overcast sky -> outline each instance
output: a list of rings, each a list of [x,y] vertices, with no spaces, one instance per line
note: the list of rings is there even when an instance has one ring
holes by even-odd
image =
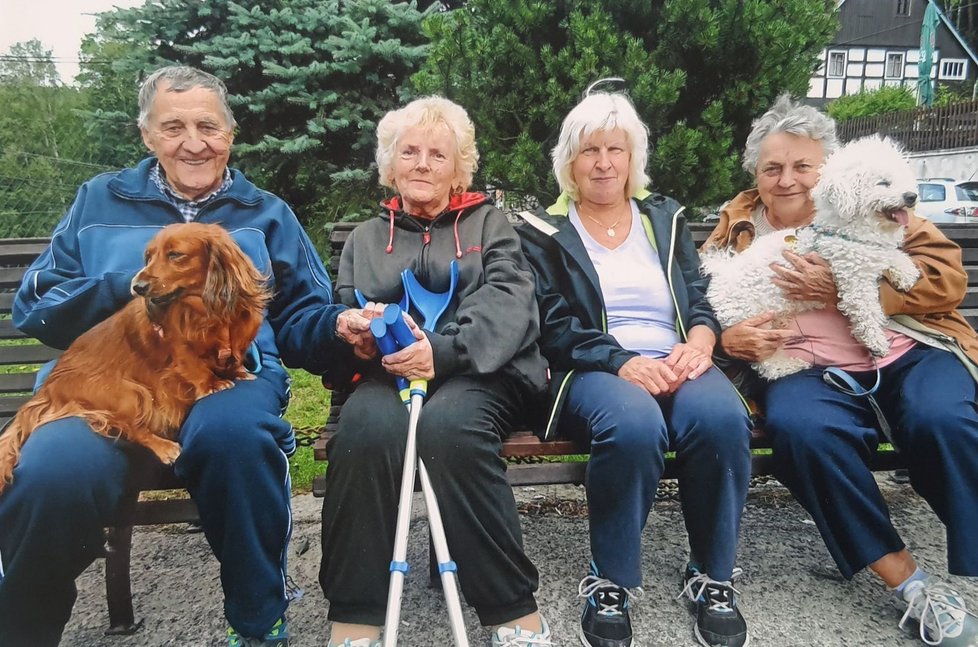
[[[0,54],[7,54],[14,43],[30,40],[36,38],[41,41],[45,48],[52,50],[63,82],[70,82],[78,71],[78,53],[83,36],[95,30],[95,14],[116,7],[129,7],[143,4],[144,0],[0,0]]]

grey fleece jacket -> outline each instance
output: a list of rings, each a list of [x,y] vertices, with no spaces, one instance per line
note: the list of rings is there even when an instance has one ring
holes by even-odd
[[[399,303],[404,293],[400,275],[404,269],[412,270],[422,285],[435,293],[449,290],[451,260],[459,261],[459,277],[455,292],[434,331],[426,332],[433,350],[435,379],[440,381],[455,375],[487,375],[502,370],[535,397],[546,388],[547,366],[538,349],[539,323],[534,277],[520,247],[520,241],[506,217],[481,194],[470,193],[454,196],[447,210],[430,221],[401,212],[398,197],[388,202],[385,211],[355,228],[343,248],[336,284],[337,300],[349,306],[358,307],[353,288],[359,289],[370,301]],[[417,312],[412,309],[411,314],[420,323]]]

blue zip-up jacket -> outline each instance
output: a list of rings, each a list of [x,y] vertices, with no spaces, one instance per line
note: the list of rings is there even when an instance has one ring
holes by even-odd
[[[638,353],[624,349],[607,330],[606,310],[597,273],[579,235],[567,216],[569,212],[569,197],[563,194],[555,205],[531,215],[516,227],[524,253],[535,271],[541,330],[540,347],[550,366],[551,373],[549,399],[545,419],[540,421],[543,438],[551,438],[556,427],[573,370],[600,371],[617,374],[622,365]],[[636,197],[646,235],[656,251],[668,281],[678,318],[676,324],[677,332],[685,342],[687,330],[697,325],[706,325],[719,337],[720,327],[705,296],[708,280],[701,274],[699,257],[679,204],[674,199],[642,190]]]
[[[51,346],[65,349],[74,339],[121,308],[131,299],[130,282],[142,265],[145,245],[164,226],[185,221],[175,206],[166,199],[149,175],[156,158],[148,158],[133,168],[99,175],[82,185],[71,208],[56,227],[49,247],[30,267],[12,305],[13,323],[17,328]],[[257,187],[234,169],[229,189],[203,207],[196,221],[224,226],[261,272],[268,276],[274,295],[256,339],[263,366],[284,373],[279,362],[318,374],[328,373],[353,356],[350,347],[335,336],[336,318],[347,307],[333,304],[331,282],[316,251],[290,208],[280,198]]]

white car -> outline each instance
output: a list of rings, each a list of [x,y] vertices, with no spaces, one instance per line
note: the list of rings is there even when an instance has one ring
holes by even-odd
[[[947,178],[927,178],[918,180],[918,202],[914,212],[918,215],[927,218],[936,223],[978,223],[978,181],[957,181]]]

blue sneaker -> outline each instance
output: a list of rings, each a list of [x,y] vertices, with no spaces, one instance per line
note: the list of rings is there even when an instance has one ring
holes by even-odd
[[[231,626],[227,630],[227,641],[228,647],[288,647],[289,643],[288,626],[286,618],[283,615],[262,638],[248,638],[240,636]]]

